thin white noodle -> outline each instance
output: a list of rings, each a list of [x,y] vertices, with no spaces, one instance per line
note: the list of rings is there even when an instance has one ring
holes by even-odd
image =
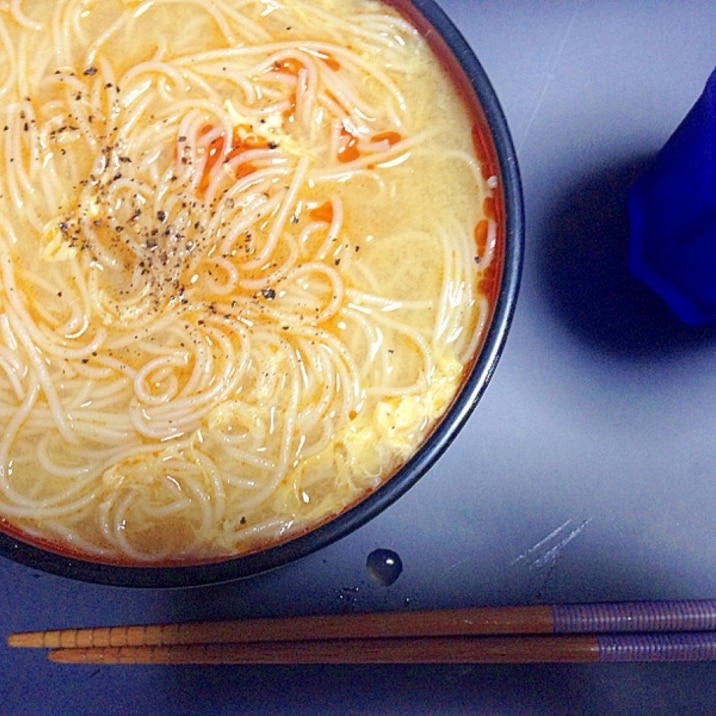
[[[299,190],[304,183],[310,162],[307,157],[302,157],[297,163],[287,191],[267,238],[264,246],[254,259],[245,263],[243,268],[250,270],[261,267],[275,249],[284,228],[290,216],[294,212]]]
[[[0,86],[0,98],[9,92],[13,82],[16,80],[16,58],[12,51],[12,43],[7,29],[3,23],[0,23],[0,42],[4,51],[3,54],[3,61],[4,69],[6,74]]]
[[[0,356],[0,367],[11,386],[17,400],[22,400],[25,392],[18,374],[20,368],[14,364],[15,356],[10,356],[9,359],[4,356]]]
[[[39,22],[35,22],[28,17],[22,10],[21,6],[22,4],[22,0],[10,0],[10,11],[12,14],[14,20],[24,27],[28,28],[30,30],[39,30],[42,26]]]
[[[35,349],[34,343],[25,329],[19,316],[8,306],[5,311],[14,334],[18,341],[25,351],[31,366],[37,376],[43,392],[47,400],[57,428],[65,440],[69,443],[76,443],[76,437],[67,420],[53,381],[48,370],[41,357]],[[3,281],[6,282],[6,274],[3,270]],[[3,268],[6,262],[3,260]]]
[[[15,504],[25,502],[25,498],[10,487],[9,479],[10,465],[10,448],[20,427],[27,417],[34,406],[40,393],[40,387],[37,381],[33,380],[25,393],[24,398],[6,427],[0,445],[0,489],[10,501],[10,505],[4,505],[4,510]]]

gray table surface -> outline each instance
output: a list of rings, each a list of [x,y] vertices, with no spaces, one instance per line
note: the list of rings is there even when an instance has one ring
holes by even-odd
[[[78,625],[457,606],[716,597],[716,552],[713,517],[716,500],[716,330],[680,326],[656,297],[629,277],[625,262],[628,231],[623,200],[629,183],[666,140],[698,96],[716,63],[716,4],[711,0],[479,1],[440,0],[485,67],[500,98],[515,141],[524,184],[527,223],[525,268],[520,299],[506,350],[482,402],[444,457],[410,492],[375,520],[333,546],[273,573],[239,583],[181,591],[123,590],[78,583],[0,560],[0,632]],[[41,653],[12,651],[0,644],[0,714],[191,714],[198,713],[511,714],[716,713],[716,664],[574,666],[250,668],[218,667],[64,667],[47,665]],[[397,551],[405,570],[391,587],[377,585],[366,572],[366,556],[379,546]]]

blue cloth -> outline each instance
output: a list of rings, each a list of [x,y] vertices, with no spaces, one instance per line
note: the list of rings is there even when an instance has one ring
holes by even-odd
[[[675,314],[683,321],[690,324],[704,324],[716,321],[716,69],[709,78],[702,95],[657,156],[652,165],[639,176],[630,191],[628,201],[631,229],[629,253],[629,266],[631,273],[664,298]]]

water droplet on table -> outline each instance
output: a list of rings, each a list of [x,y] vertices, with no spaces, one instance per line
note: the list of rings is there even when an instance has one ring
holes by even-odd
[[[382,586],[390,586],[397,580],[401,573],[403,568],[402,562],[399,555],[394,551],[387,549],[376,549],[369,554],[366,561],[366,567],[370,576],[374,581]]]

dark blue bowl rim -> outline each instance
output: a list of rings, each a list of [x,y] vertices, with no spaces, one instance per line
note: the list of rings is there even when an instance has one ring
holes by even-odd
[[[70,557],[26,543],[0,531],[0,555],[26,566],[48,573],[81,581],[117,587],[152,588],[180,588],[223,583],[258,575],[302,558],[344,537],[381,513],[418,481],[441,456],[465,424],[488,385],[503,350],[514,312],[520,283],[524,249],[524,214],[521,182],[515,150],[504,114],[488,76],[461,33],[434,0],[411,0],[412,6],[440,35],[462,69],[477,99],[491,133],[497,159],[504,205],[504,265],[495,310],[480,353],[459,395],[418,452],[397,472],[379,488],[345,512],[309,532],[265,550],[215,562],[173,566],[121,566]],[[392,4],[402,8],[409,3],[394,0]]]

